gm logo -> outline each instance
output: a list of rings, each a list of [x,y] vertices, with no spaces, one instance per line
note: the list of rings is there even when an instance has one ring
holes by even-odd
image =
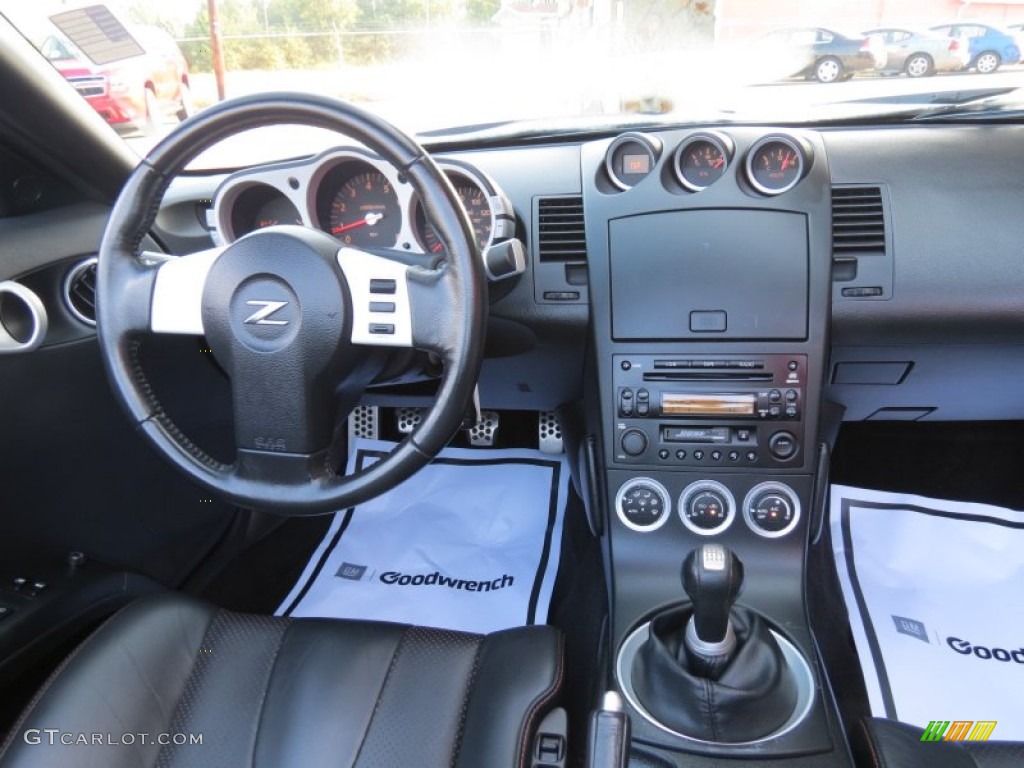
[[[950,741],[988,741],[998,721],[930,721],[920,739],[923,742]]]
[[[268,325],[283,326],[288,324],[288,320],[273,320],[269,318],[277,312],[287,306],[288,302],[282,301],[256,300],[251,300],[246,302],[247,305],[253,307],[261,307],[243,321],[246,324]]]
[[[897,632],[903,634],[910,636],[930,644],[927,631],[925,625],[921,622],[917,620],[899,616],[891,615],[895,624]]]
[[[354,564],[343,562],[335,575],[348,580],[358,581],[362,579],[367,569],[367,566]]]

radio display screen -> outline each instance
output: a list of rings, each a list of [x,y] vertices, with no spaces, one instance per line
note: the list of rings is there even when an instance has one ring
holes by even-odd
[[[752,416],[756,414],[757,399],[755,394],[706,394],[684,393],[662,393],[661,406],[661,415],[736,416]]]

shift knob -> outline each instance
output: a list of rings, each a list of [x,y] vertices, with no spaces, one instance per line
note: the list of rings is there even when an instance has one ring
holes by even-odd
[[[717,544],[704,544],[690,552],[684,561],[682,569],[683,586],[692,601],[693,611],[686,628],[679,661],[686,664],[694,675],[716,681],[729,663],[736,649],[737,639],[729,620],[730,610],[742,587],[743,571],[741,562],[729,549]]]

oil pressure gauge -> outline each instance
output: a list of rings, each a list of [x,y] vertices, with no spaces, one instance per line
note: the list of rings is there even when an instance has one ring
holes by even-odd
[[[701,133],[689,137],[682,142],[674,153],[674,169],[677,180],[688,190],[695,192],[704,190],[724,175],[732,159],[733,147],[732,143],[727,137],[709,133]]]

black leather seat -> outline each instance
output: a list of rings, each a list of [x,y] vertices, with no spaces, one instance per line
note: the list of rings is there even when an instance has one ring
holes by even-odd
[[[179,595],[164,595],[133,603],[106,623],[68,658],[36,696],[9,735],[0,755],[2,768],[150,768],[237,768],[436,766],[503,768],[529,765],[533,731],[558,694],[562,679],[562,639],[552,627],[526,627],[485,636],[383,623],[308,619],[292,620],[228,612]],[[175,744],[179,735],[201,738],[202,744]]]
[[[871,768],[1020,768],[1024,763],[1024,744],[1018,742],[994,741],[953,741],[921,742],[923,730],[914,726],[886,719],[869,718],[862,722],[852,742],[858,766]]]

